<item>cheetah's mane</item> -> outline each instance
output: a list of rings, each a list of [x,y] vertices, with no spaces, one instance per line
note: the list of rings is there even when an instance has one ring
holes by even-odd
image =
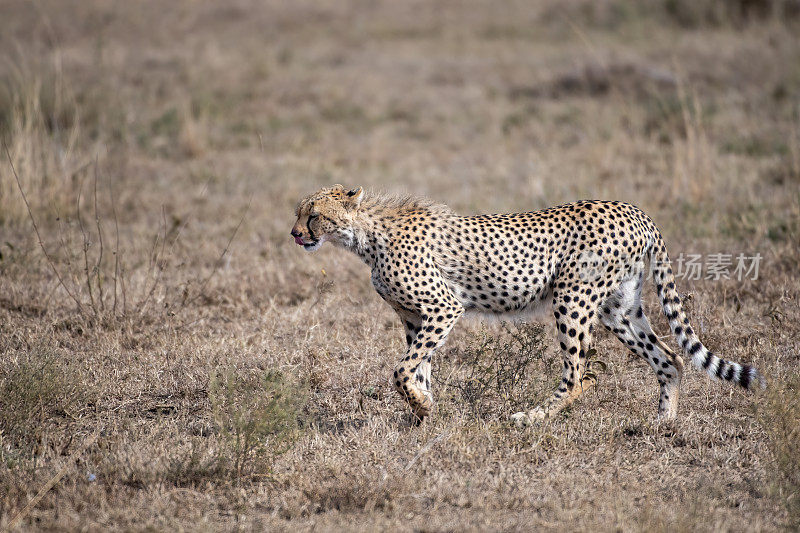
[[[425,197],[406,194],[397,194],[372,191],[365,192],[365,197],[361,203],[361,210],[368,210],[381,209],[389,213],[399,214],[417,211],[424,211],[433,215],[454,215],[453,211],[445,204],[437,202]]]

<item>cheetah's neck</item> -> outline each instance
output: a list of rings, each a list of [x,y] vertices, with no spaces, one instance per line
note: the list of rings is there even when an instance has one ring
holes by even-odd
[[[420,204],[421,200],[407,200],[388,203],[379,199],[372,201],[368,199],[363,202],[361,208],[353,215],[347,228],[340,231],[339,245],[355,253],[369,266],[374,267],[384,254],[388,254],[392,241],[400,235],[414,238],[417,242],[448,241],[443,235],[448,232],[449,220],[455,216],[446,206],[437,204]],[[433,248],[440,253],[440,245]]]
[[[364,210],[358,212],[353,218],[349,227],[340,231],[339,244],[357,255],[367,264],[372,267],[380,253],[385,247],[388,239],[385,227],[380,218],[369,210]]]

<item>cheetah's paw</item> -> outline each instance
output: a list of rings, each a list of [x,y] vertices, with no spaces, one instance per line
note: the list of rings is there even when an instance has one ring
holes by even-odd
[[[529,412],[519,412],[512,415],[510,420],[518,427],[523,427],[533,425],[547,418],[547,414],[541,407],[537,407]]]

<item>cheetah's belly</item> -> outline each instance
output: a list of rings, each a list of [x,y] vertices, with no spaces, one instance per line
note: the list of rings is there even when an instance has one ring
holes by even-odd
[[[529,286],[517,287],[515,291],[513,286],[500,286],[498,291],[490,293],[474,291],[451,279],[447,284],[453,293],[464,307],[466,313],[488,316],[504,320],[522,320],[539,318],[548,314],[552,306],[552,288],[548,283],[543,283],[536,286]]]

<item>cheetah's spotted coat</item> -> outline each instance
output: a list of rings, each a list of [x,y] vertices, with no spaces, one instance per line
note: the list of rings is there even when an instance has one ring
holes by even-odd
[[[620,202],[582,201],[529,213],[458,216],[442,205],[418,198],[393,198],[367,194],[360,188],[349,191],[338,185],[313,193],[298,203],[292,235],[297,243],[312,251],[328,240],[359,255],[372,269],[372,283],[379,294],[397,313],[405,325],[407,350],[394,369],[392,383],[407,401],[419,421],[429,414],[433,403],[431,388],[431,356],[443,343],[457,320],[466,312],[518,315],[551,307],[557,324],[557,337],[563,357],[563,380],[549,399],[531,411],[512,415],[517,424],[545,418],[561,410],[595,382],[594,374],[587,371],[588,357],[594,326],[598,321],[654,369],[660,386],[658,417],[668,419],[676,417],[683,359],[656,337],[641,307],[641,290],[646,261],[650,260],[657,292],[671,329],[683,351],[690,355],[693,363],[713,377],[733,382],[747,389],[765,381],[753,367],[721,359],[703,346],[684,314],[662,236],[650,218],[637,207]]]

